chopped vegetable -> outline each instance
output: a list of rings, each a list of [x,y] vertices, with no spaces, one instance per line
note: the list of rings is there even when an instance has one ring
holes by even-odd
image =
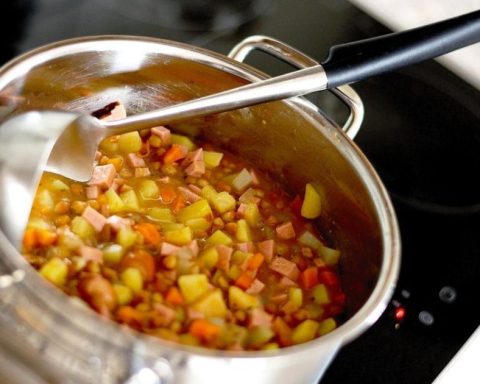
[[[315,189],[312,184],[308,183],[306,184],[305,193],[303,203],[301,207],[301,215],[308,219],[314,219],[320,216],[321,212],[321,198],[319,194]]]
[[[197,142],[186,136],[173,133],[166,127],[158,126],[147,130],[114,136],[103,140],[95,158],[96,163],[91,181],[84,184],[46,173],[42,177],[23,239],[23,253],[40,274],[67,294],[79,297],[101,315],[153,336],[189,345],[228,350],[271,350],[305,342],[330,332],[338,326],[336,316],[342,313],[346,300],[338,272],[341,253],[334,244],[328,244],[310,219],[318,218],[322,211],[320,195],[311,182],[306,185],[304,197],[288,195],[274,178],[241,159],[210,144]],[[96,115],[112,119],[111,112],[122,105],[116,101]]]

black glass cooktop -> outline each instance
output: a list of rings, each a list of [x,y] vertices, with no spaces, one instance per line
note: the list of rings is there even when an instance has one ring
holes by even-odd
[[[480,274],[480,244],[477,240],[480,232],[480,132],[480,93],[435,62],[428,62],[408,69],[363,82],[355,87],[364,100],[366,111],[365,121],[356,141],[375,167],[389,190],[398,215],[403,243],[402,268],[398,285],[387,311],[367,332],[342,349],[322,379],[322,383],[404,383],[417,384],[431,383],[480,323],[477,310],[479,289],[477,281]],[[0,14],[5,28],[7,21],[15,20],[3,35],[0,62],[4,62],[21,52],[52,41],[76,36],[102,34],[128,34],[152,36],[186,42],[224,53],[244,37],[254,34],[269,35],[284,41],[320,60],[325,57],[329,46],[388,32],[385,28],[344,0],[241,0],[233,2],[226,0],[78,0],[17,0],[0,2]],[[343,117],[336,104],[322,96],[319,101],[327,112],[340,122]],[[254,55],[253,62],[272,73],[283,70],[275,63]]]

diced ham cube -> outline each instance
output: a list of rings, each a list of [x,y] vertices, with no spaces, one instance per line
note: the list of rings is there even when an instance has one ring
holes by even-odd
[[[199,248],[197,240],[194,240],[186,247],[191,250],[193,254],[193,257],[197,257],[199,252]]]
[[[127,161],[129,165],[133,168],[145,167],[146,165],[144,159],[134,153],[129,153],[127,156]]]
[[[201,188],[200,188],[197,186],[193,184],[189,184],[188,187],[191,191],[199,195],[201,194]]]
[[[325,267],[326,265],[325,261],[321,258],[314,258],[313,260],[314,264],[318,267]]]
[[[239,197],[239,201],[242,203],[253,203],[257,204],[260,202],[260,198],[255,195],[255,190],[251,188],[249,188]]]
[[[236,246],[237,249],[243,252],[248,253],[254,252],[254,248],[253,243],[249,242],[245,242],[241,243],[237,243]]]
[[[258,176],[254,170],[251,170],[249,171],[252,178],[252,183],[254,186],[258,186],[260,183],[259,177]]]
[[[83,212],[82,217],[87,220],[96,231],[99,232],[101,231],[107,222],[107,219],[100,213],[88,205]]]
[[[171,179],[169,176],[165,176],[160,178],[159,177],[158,182],[166,184],[170,183]]]
[[[87,187],[86,186],[85,192],[86,190],[86,195],[87,199],[93,200],[98,198],[100,193],[100,189],[98,185],[92,185]]]
[[[291,222],[289,221],[276,227],[276,232],[278,237],[286,240],[295,238],[296,235],[293,226]]]
[[[222,270],[226,272],[229,270],[230,266],[230,261],[233,250],[232,248],[224,245],[218,245],[217,244],[216,249],[218,253],[218,258],[217,265],[218,269]]]
[[[288,299],[288,294],[284,293],[280,293],[270,297],[270,300],[272,303],[279,304],[285,303]]]
[[[251,294],[257,294],[261,292],[264,289],[265,285],[263,282],[256,278],[255,278],[251,285],[246,291],[246,293]]]
[[[132,226],[134,222],[130,219],[121,217],[116,215],[111,215],[113,216],[110,216],[106,219],[108,224],[109,224],[114,231],[118,232],[120,229],[124,228],[128,228]]]
[[[171,322],[175,319],[176,315],[176,311],[169,307],[163,304],[159,303],[152,304],[154,309],[161,317],[160,323],[161,322],[163,326],[167,326],[171,324]]]
[[[292,287],[297,286],[297,284],[289,278],[285,276],[284,276],[280,279],[279,284],[285,287]]]
[[[289,278],[294,281],[297,281],[299,276],[300,272],[296,264],[282,257],[275,257],[269,265],[269,268],[278,273]]]
[[[166,256],[172,254],[176,252],[181,248],[173,244],[166,242],[162,242],[160,253],[162,256]]]
[[[98,162],[102,156],[102,154],[98,149],[95,154],[95,162]]]
[[[205,164],[203,160],[201,161],[195,161],[190,164],[185,170],[186,174],[193,177],[201,177],[205,172]]]
[[[151,173],[148,167],[142,167],[140,168],[135,168],[134,172],[134,176],[137,177],[145,177],[150,175]]]
[[[82,245],[78,250],[79,255],[86,261],[94,261],[99,263],[103,262],[103,255],[102,251],[96,248],[88,246]]]
[[[245,212],[247,207],[247,204],[243,203],[241,203],[238,208],[236,212],[238,217],[241,218],[243,218],[245,216]]]
[[[264,255],[267,262],[271,261],[275,253],[275,244],[274,240],[265,240],[265,241],[258,243],[257,246],[258,250]]]
[[[269,314],[264,310],[261,308],[256,308],[251,310],[250,310],[248,314],[248,328],[252,328],[258,326],[266,326],[268,327],[272,325],[273,316]]]
[[[201,196],[200,196],[192,191],[192,190],[186,187],[180,186],[182,187],[178,187],[178,190],[183,196],[187,202],[192,203],[197,201],[201,199]]]
[[[181,164],[184,167],[188,166],[188,165],[197,161],[199,161],[203,162],[204,158],[203,154],[203,150],[204,149],[200,148],[199,149],[189,152]]]
[[[162,146],[169,146],[171,143],[171,134],[170,130],[163,126],[159,126],[151,128],[151,134],[157,136],[161,139],[162,143]]]
[[[95,166],[91,180],[87,183],[90,185],[95,185],[103,189],[108,189],[112,184],[116,174],[116,170],[114,164],[107,164],[105,165],[99,165]]]

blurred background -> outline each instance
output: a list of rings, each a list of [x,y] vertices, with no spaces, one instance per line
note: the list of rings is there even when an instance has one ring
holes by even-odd
[[[480,173],[480,67],[478,63],[480,48],[478,44],[435,61],[431,61],[391,74],[365,81],[355,86],[365,103],[366,119],[355,141],[374,165],[388,189],[398,214],[403,242],[403,259],[399,283],[387,311],[370,330],[342,350],[324,377],[321,383],[432,383],[480,324],[477,312],[480,269],[480,246],[477,240],[480,232],[480,188],[476,178]],[[320,61],[326,58],[330,46],[417,26],[480,8],[480,0],[400,0],[235,0],[11,0],[0,2],[2,37],[0,65],[25,51],[51,42],[78,36],[106,34],[143,35],[189,43],[226,54],[241,39],[254,34],[268,35],[286,42]],[[347,116],[343,105],[326,92],[310,98],[340,125]],[[273,75],[287,70],[287,66],[256,52],[247,62]],[[473,377],[474,372],[464,372],[465,377]],[[456,382],[467,382],[457,375]]]

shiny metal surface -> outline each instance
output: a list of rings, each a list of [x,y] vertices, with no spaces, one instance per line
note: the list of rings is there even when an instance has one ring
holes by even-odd
[[[297,68],[306,68],[320,65],[317,61],[294,48],[282,42],[267,36],[260,35],[256,35],[247,38],[238,43],[229,53],[228,56],[238,61],[243,62],[252,51],[259,50],[269,54]],[[343,130],[349,138],[354,139],[360,128],[364,117],[364,108],[362,100],[355,90],[350,85],[344,85],[337,88],[327,89],[336,96],[349,108],[350,112],[349,117],[342,127]]]
[[[269,103],[172,125],[172,129],[201,137],[218,144],[275,175],[294,193],[301,193],[306,182],[313,181],[321,185],[325,214],[318,224],[342,253],[341,266],[343,285],[348,297],[345,323],[329,334],[308,343],[275,351],[244,352],[214,351],[177,345],[137,333],[101,318],[76,300],[66,296],[42,280],[17,251],[6,235],[17,217],[0,222],[0,272],[7,274],[20,269],[26,274],[21,282],[0,290],[0,322],[9,332],[11,341],[35,352],[45,368],[67,370],[70,382],[121,383],[135,377],[144,368],[155,371],[167,383],[281,383],[303,384],[316,382],[341,346],[364,331],[380,316],[390,297],[398,274],[400,246],[397,222],[387,193],[370,164],[343,132],[302,98],[296,98],[286,101]],[[253,68],[222,56],[197,48],[160,40],[134,37],[97,37],[68,41],[45,47],[19,58],[0,69],[0,93],[15,95],[10,104],[0,108],[0,120],[25,111],[54,108],[79,113],[88,113],[118,98],[126,105],[128,114],[136,114],[236,87],[266,77]],[[22,141],[13,144],[19,153],[22,149]],[[10,182],[0,174],[0,184]],[[6,149],[0,141],[0,153]]]
[[[170,106],[157,110],[138,114],[119,120],[107,122],[98,121],[90,116],[84,115],[66,125],[64,130],[54,145],[47,163],[46,170],[80,181],[88,181],[93,171],[93,165],[96,149],[103,138],[116,134],[120,134],[131,131],[144,129],[158,125],[171,124],[194,118],[241,108],[271,101],[298,96],[325,89],[327,84],[327,79],[321,64],[312,67],[226,91]],[[17,120],[19,127],[24,122]],[[39,164],[40,169],[44,169],[43,164]],[[48,112],[48,116],[52,117],[52,112]]]

